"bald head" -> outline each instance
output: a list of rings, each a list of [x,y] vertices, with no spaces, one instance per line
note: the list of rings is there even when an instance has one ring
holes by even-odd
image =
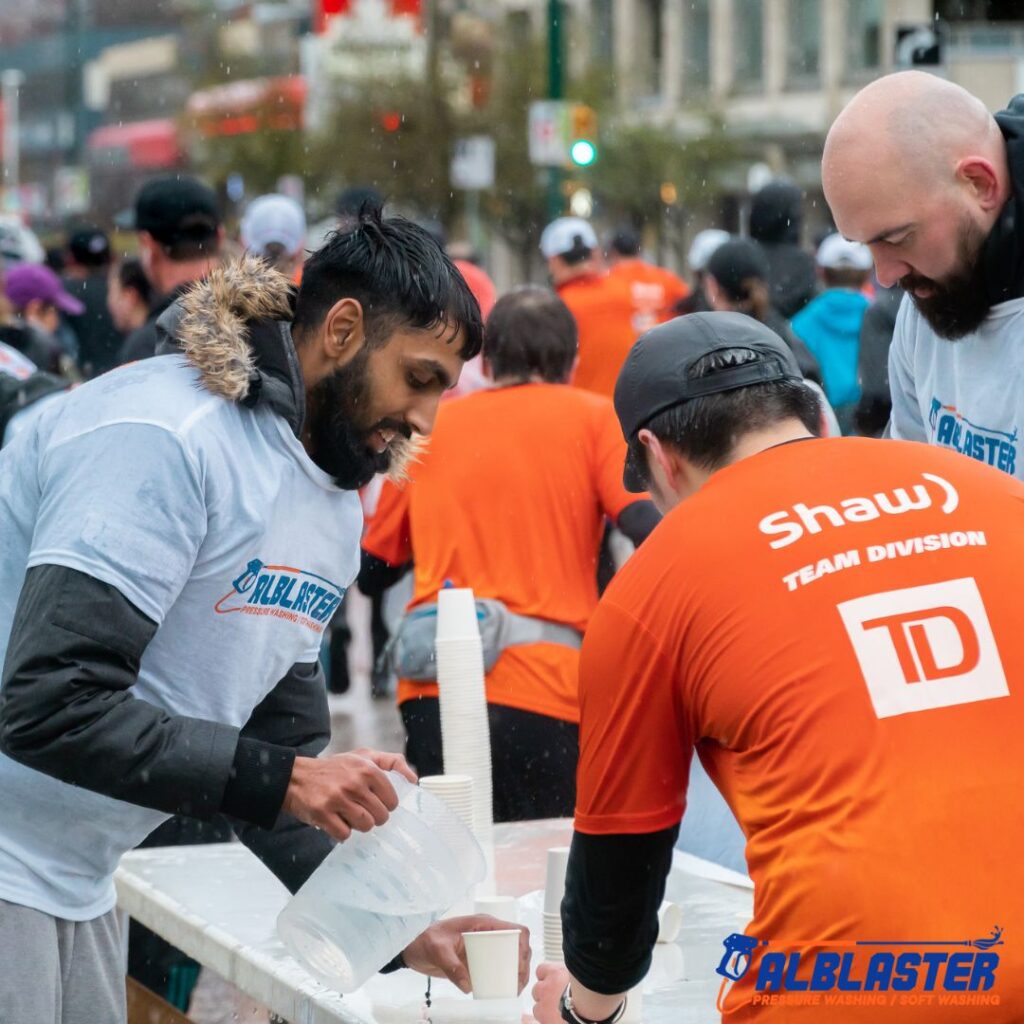
[[[831,177],[858,163],[869,162],[877,169],[882,160],[898,160],[917,177],[923,171],[932,180],[951,179],[958,159],[975,154],[997,160],[1002,150],[1002,138],[995,120],[980,100],[958,85],[920,71],[906,71],[880,78],[862,89],[838,116],[827,137],[823,159],[823,173]]]
[[[827,137],[822,162],[823,187],[838,228],[846,237],[872,245],[879,280],[888,285],[912,272],[938,281],[956,271],[964,236],[975,238],[987,236],[1011,190],[1004,142],[997,123],[981,101],[961,87],[925,72],[909,71],[882,77],[861,90],[838,116]]]

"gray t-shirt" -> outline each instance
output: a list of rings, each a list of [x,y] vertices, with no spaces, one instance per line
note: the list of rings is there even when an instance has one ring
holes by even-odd
[[[28,567],[58,563],[111,584],[160,627],[143,656],[134,695],[168,712],[239,726],[293,664],[316,660],[326,625],[358,571],[362,513],[357,493],[342,491],[314,464],[282,418],[266,408],[247,409],[202,390],[198,372],[182,356],[172,355],[117,369],[79,388],[47,409],[0,454],[0,662],[6,653],[15,608]],[[86,920],[103,914],[115,904],[112,876],[120,857],[168,816],[63,783],[0,755],[0,897],[65,919]]]
[[[1024,422],[1024,299],[1016,299],[995,305],[977,331],[955,342],[938,338],[907,296],[900,308],[889,356],[889,376],[893,402],[890,426],[892,438],[921,441],[950,448],[1024,480],[1024,462],[1020,457],[1020,430]]]

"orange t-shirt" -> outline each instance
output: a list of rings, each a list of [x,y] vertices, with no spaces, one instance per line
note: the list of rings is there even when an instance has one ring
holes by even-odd
[[[623,280],[629,287],[634,310],[633,326],[638,336],[649,329],[678,315],[673,307],[690,293],[689,286],[675,274],[664,268],[634,258],[620,260],[609,270],[609,278]]]
[[[776,945],[852,941],[984,940],[997,924],[1006,932],[995,988],[1002,1005],[983,1009],[884,1007],[825,1009],[749,1005],[757,964],[728,994],[725,1021],[1024,1021],[1024,905],[1019,877],[1024,838],[1024,653],[1020,593],[1024,569],[1024,485],[956,453],[904,442],[836,438],[781,445],[727,467],[666,517],[609,586],[588,628],[580,664],[581,740],[576,828],[588,834],[648,833],[676,825],[683,813],[693,746],[745,831],[747,863],[755,885],[754,918],[745,932]]]
[[[572,381],[574,386],[611,398],[618,375],[629,351],[639,335],[634,322],[635,312],[630,285],[623,279],[604,274],[586,274],[571,280],[557,288],[557,293],[573,314],[578,328],[578,363]]]
[[[411,480],[401,489],[386,483],[362,547],[393,566],[415,560],[415,587],[410,607],[434,601],[445,581],[472,588],[478,597],[501,599],[511,611],[584,629],[597,603],[596,564],[605,516],[616,519],[623,509],[643,496],[625,492],[621,480],[625,446],[610,402],[561,384],[531,384],[478,392],[442,405],[427,452],[411,471]],[[579,652],[562,644],[531,644],[505,649],[486,679],[488,701],[573,722],[578,720],[577,679]],[[420,696],[437,696],[437,685],[400,680],[398,703]]]

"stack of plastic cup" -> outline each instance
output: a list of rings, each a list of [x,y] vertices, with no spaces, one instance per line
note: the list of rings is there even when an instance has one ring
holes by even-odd
[[[554,962],[563,962],[562,937],[561,904],[564,893],[566,872],[569,854],[569,846],[548,849],[543,920],[544,959]]]
[[[474,824],[473,781],[469,775],[449,775],[444,775],[420,777],[419,784],[422,789],[436,796],[444,802],[471,831]]]
[[[445,588],[438,593],[436,655],[445,774],[469,775],[473,784],[473,827],[478,836],[489,836],[493,825],[493,812],[491,755],[482,648],[474,595],[471,589]]]

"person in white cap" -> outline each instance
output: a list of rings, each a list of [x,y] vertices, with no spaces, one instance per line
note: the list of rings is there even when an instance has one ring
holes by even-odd
[[[711,307],[705,291],[705,282],[706,270],[709,259],[719,246],[728,241],[731,237],[727,231],[717,228],[710,228],[699,231],[692,240],[687,258],[687,263],[691,277],[691,290],[688,296],[677,305],[676,310],[679,315],[709,311]]]
[[[541,235],[540,250],[546,260],[554,289],[573,313],[578,329],[578,361],[571,381],[573,385],[611,398],[618,374],[630,349],[639,335],[634,323],[635,310],[630,288],[625,281],[609,276],[603,264],[598,238],[591,224],[579,217],[562,217],[548,224]]]
[[[257,198],[248,206],[241,225],[241,241],[247,250],[261,256],[288,277],[295,277],[301,265],[307,228],[305,215],[301,205],[290,197],[280,194],[267,194]]]
[[[864,292],[872,271],[873,261],[870,250],[863,244],[850,241],[836,232],[822,240],[815,258],[825,289],[792,319],[791,325],[794,332],[809,348],[820,364],[826,396],[836,412],[844,433],[852,432],[854,411],[860,396],[858,365],[861,325],[870,303]]]

